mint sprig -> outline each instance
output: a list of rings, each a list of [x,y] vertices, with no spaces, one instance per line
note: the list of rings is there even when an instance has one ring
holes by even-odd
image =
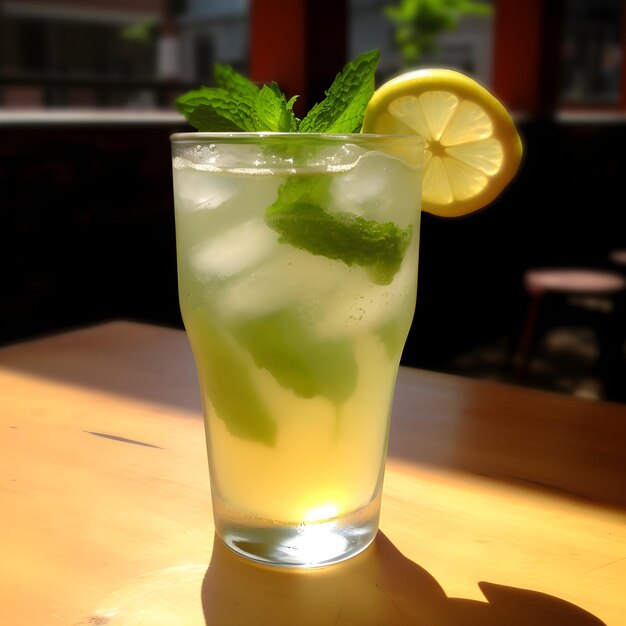
[[[297,129],[297,120],[292,110],[295,98],[288,100],[275,83],[270,86],[264,85],[261,89],[230,68],[223,67],[218,74],[226,87],[203,87],[187,93],[176,100],[177,107],[191,125],[201,131],[214,132],[255,132],[259,131],[282,132],[291,132]],[[249,88],[245,87],[245,82],[249,83]],[[228,85],[235,87],[232,91]]]
[[[256,132],[260,131],[281,132],[291,132],[296,130],[298,122],[292,110],[297,96],[288,100],[275,83],[261,88],[228,66],[215,64],[214,75],[218,87],[204,87],[188,92],[177,99],[176,104],[180,112],[185,116],[189,123],[200,131],[213,132]]]
[[[375,89],[375,72],[380,56],[378,50],[372,50],[357,57],[354,61],[347,63],[326,92],[324,100],[316,104],[301,121],[293,113],[293,106],[298,96],[288,99],[276,83],[260,87],[229,66],[218,64],[214,65],[214,76],[216,87],[203,87],[180,96],[176,101],[177,108],[197,130],[207,132],[289,132],[352,133],[359,132],[367,105]]]

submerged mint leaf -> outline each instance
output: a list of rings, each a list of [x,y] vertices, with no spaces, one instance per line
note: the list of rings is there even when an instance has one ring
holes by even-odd
[[[306,175],[302,176],[291,176],[279,187],[277,199],[266,211],[266,215],[269,219],[274,215],[281,213],[290,206],[297,204],[311,204],[323,207],[327,206],[331,197],[330,193],[331,177],[326,175]]]
[[[196,356],[201,387],[207,391],[216,414],[225,424],[229,432],[238,437],[270,446],[275,446],[277,426],[274,419],[268,410],[250,374],[247,362],[240,356],[234,339],[225,330],[214,323],[210,315],[206,315],[196,323],[187,325],[187,332],[194,338],[193,345],[208,347],[197,351]]]
[[[326,94],[326,98],[314,106],[301,122],[299,128],[301,132],[340,133],[355,133],[360,131],[367,105],[375,90],[375,72],[380,55],[378,50],[373,50],[359,56],[353,61],[347,64],[337,76]]]
[[[313,334],[310,326],[296,309],[288,308],[268,315],[247,321],[237,327],[234,332],[235,336],[252,356],[257,366],[266,369],[280,385],[305,398],[322,396],[340,404],[352,394],[356,385],[358,376],[358,368],[351,340],[323,339]]]
[[[279,190],[277,200],[267,209],[266,218],[268,225],[280,234],[280,241],[315,254],[342,261],[348,266],[359,265],[366,268],[374,281],[379,284],[389,284],[399,269],[410,239],[411,227],[403,229],[391,222],[383,223],[365,219],[350,213],[330,213],[325,210],[330,192],[330,176],[311,176],[307,177],[291,177]]]

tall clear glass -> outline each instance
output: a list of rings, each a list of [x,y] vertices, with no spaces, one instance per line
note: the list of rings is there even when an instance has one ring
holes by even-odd
[[[417,285],[423,141],[415,136],[276,133],[181,133],[172,136],[173,169],[180,307],[195,360],[202,395],[215,527],[220,538],[233,550],[261,562],[293,567],[311,567],[338,562],[365,549],[375,537],[378,527],[390,415],[398,366],[414,311]]]

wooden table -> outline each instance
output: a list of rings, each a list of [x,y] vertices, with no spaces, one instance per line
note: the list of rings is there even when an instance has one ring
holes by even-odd
[[[342,564],[314,571],[290,571],[250,564],[214,541],[207,467],[194,366],[185,335],[182,331],[124,322],[113,322],[0,349],[0,549],[0,622],[1,626],[95,625],[293,625],[548,626],[625,625],[626,614],[626,406],[572,398],[505,385],[401,368],[397,389],[379,537],[366,552]]]

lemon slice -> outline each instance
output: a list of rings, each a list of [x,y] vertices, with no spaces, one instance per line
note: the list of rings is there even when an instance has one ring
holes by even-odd
[[[422,210],[445,217],[456,217],[479,210],[494,200],[515,176],[521,162],[522,144],[513,120],[503,105],[486,89],[473,79],[461,73],[446,69],[421,69],[402,74],[390,80],[376,90],[367,107],[362,132],[369,133],[418,134],[426,140],[422,201]]]

